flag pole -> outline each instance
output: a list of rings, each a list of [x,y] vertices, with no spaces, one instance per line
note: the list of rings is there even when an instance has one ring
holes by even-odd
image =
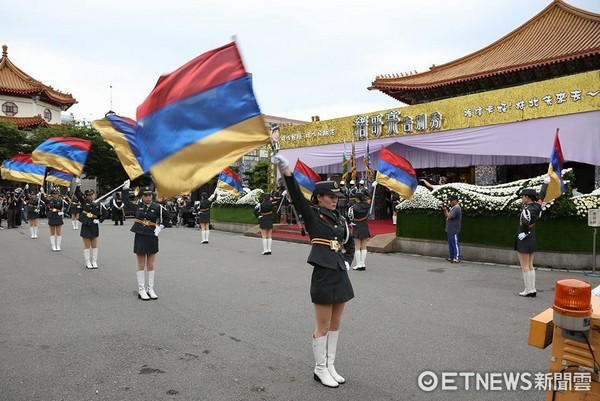
[[[95,200],[98,201],[99,201],[103,199],[116,191],[121,188],[126,184],[124,183],[123,183],[109,192],[100,197]]]

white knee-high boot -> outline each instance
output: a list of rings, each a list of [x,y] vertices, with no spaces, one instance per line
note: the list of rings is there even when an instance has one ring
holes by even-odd
[[[89,248],[85,248],[83,251],[86,268],[91,269],[93,268],[90,259],[90,250]]]
[[[351,267],[355,270],[359,269],[361,266],[361,256],[360,249],[356,249],[358,250],[355,250],[355,258],[356,262],[355,266]]]
[[[329,331],[327,337],[327,368],[334,380],[341,384],[347,382],[344,378],[338,374],[334,366],[336,354],[338,339],[339,335],[339,331]]]
[[[146,271],[142,270],[141,271],[137,271],[136,275],[138,287],[138,298],[144,300],[150,300],[145,288],[145,272]]]
[[[529,287],[530,293],[535,293],[537,292],[535,282],[536,281],[535,278],[536,276],[535,269],[533,269],[528,272],[529,274],[529,282],[530,286]]]
[[[522,271],[522,274],[524,282],[525,290],[519,293],[520,296],[524,296],[527,295],[528,285],[528,272],[524,271]]]
[[[61,251],[61,248],[62,236],[56,236],[56,249],[57,251]]]
[[[35,237],[34,231],[34,227],[30,227],[31,237],[31,239],[34,239]]]
[[[393,224],[394,225],[398,224],[397,223],[397,215],[393,215],[395,216],[392,216]]]
[[[147,293],[150,299],[158,299],[158,295],[155,293],[153,288],[154,286],[155,275],[155,271],[153,269],[152,271],[148,271],[147,289]]]
[[[361,249],[361,256],[362,254],[361,260],[361,264],[363,268],[366,268],[366,261],[367,253],[367,249],[363,249],[362,251]]]
[[[36,225],[34,228],[33,226],[34,232],[34,238],[37,239],[38,237],[38,228]]]
[[[267,243],[267,239],[263,238],[262,240],[263,250],[262,254],[264,255],[267,254],[268,250]]]
[[[271,248],[272,242],[272,238],[268,238],[267,241],[267,251],[270,255],[272,250]]]
[[[206,243],[206,230],[201,230],[202,240],[201,244],[202,243]]]
[[[97,260],[98,256],[98,248],[92,248],[91,251],[91,263],[93,268],[98,268]]]
[[[314,375],[314,379],[321,382],[324,385],[328,387],[338,387],[339,383],[332,377],[327,367],[327,336],[323,336],[315,339],[313,336],[313,354],[315,361]]]
[[[210,230],[206,230],[206,238],[205,240],[207,244],[209,241],[209,236]]]
[[[52,250],[52,251],[56,251],[57,250],[56,247],[56,236],[52,235],[51,234],[50,239]]]

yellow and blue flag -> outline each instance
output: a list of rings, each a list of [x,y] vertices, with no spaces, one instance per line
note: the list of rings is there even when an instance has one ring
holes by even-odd
[[[321,177],[308,166],[302,162],[298,159],[294,168],[293,175],[298,184],[301,191],[306,199],[310,200],[316,184],[317,182],[321,181]]]
[[[217,184],[217,188],[229,193],[239,198],[243,193],[243,187],[242,182],[238,175],[232,170],[228,167],[220,173]]]
[[[147,98],[137,109],[137,124],[135,128],[137,147],[140,153],[139,161],[143,171],[150,171],[160,195],[168,197],[193,190],[208,181],[245,154],[269,142],[270,137],[252,89],[251,77],[246,71],[236,45],[233,41],[229,44],[200,55],[170,74],[160,77],[155,87]]]
[[[376,181],[380,184],[397,193],[407,199],[411,199],[417,187],[418,183],[416,173],[409,161],[395,154],[384,148],[380,149],[378,169],[376,176]]]
[[[0,169],[2,179],[23,182],[31,183],[39,185],[43,185],[46,167],[45,166],[34,163],[30,154],[17,154],[10,159],[4,161]]]
[[[549,202],[563,194],[565,185],[562,178],[562,172],[564,165],[564,159],[559,138],[559,130],[557,129],[550,157],[550,161],[547,173],[551,180],[548,185],[544,202]]]
[[[145,173],[140,164],[141,156],[137,146],[135,128],[136,122],[131,118],[119,116],[113,113],[109,113],[103,119],[93,121],[92,126],[100,133],[104,140],[110,144],[114,149],[124,169],[132,181]]]
[[[73,137],[51,137],[38,146],[32,153],[32,158],[35,163],[48,166],[60,170],[68,172],[79,177],[82,173],[90,150],[92,145],[92,141]]]
[[[46,180],[55,184],[66,187],[70,187],[73,177],[73,175],[67,172],[62,171],[54,169],[54,170],[50,171],[46,177]]]

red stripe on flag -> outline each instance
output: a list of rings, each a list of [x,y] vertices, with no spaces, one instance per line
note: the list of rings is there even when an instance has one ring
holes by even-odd
[[[171,73],[160,77],[155,87],[147,98],[138,108],[136,117],[138,121],[169,104],[179,101],[217,86],[241,77],[247,75],[235,42],[229,44],[202,54]]]

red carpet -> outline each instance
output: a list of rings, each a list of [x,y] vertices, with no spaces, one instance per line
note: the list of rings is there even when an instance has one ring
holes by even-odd
[[[300,228],[296,225],[291,224],[285,225],[279,225],[275,224],[273,229],[272,238],[277,239],[282,239],[290,241],[308,243],[309,239],[308,235],[302,236]],[[392,224],[392,220],[391,219],[371,220],[369,222],[369,229],[372,236],[382,234],[395,233],[397,227]]]

